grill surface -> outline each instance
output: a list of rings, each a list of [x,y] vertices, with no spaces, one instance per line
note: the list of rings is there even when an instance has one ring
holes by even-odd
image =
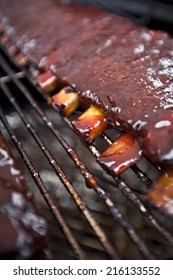
[[[173,243],[173,224],[171,220],[158,212],[149,208],[143,196],[152,185],[152,181],[158,177],[161,170],[144,159],[130,169],[124,172],[120,178],[105,173],[96,162],[95,158],[122,132],[113,130],[108,131],[93,143],[84,145],[71,128],[71,121],[82,112],[77,112],[68,119],[60,115],[57,107],[52,104],[48,106],[44,95],[31,79],[27,71],[15,65],[1,47],[0,64],[1,84],[0,113],[2,132],[9,140],[9,144],[12,148],[13,152],[20,163],[28,183],[28,188],[33,192],[38,208],[42,208],[49,223],[49,232],[47,238],[50,258],[57,259],[72,259],[76,258],[99,259],[117,258],[130,259],[153,258],[168,259],[173,259],[172,249]]]

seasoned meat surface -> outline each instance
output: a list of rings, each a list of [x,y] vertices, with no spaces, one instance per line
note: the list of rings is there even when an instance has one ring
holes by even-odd
[[[6,141],[0,133],[0,259],[11,259],[15,258],[20,259],[27,259],[33,257],[40,258],[42,253],[45,246],[45,242],[44,237],[46,233],[46,223],[43,217],[38,214],[36,209],[30,198],[28,198],[25,182],[22,174],[8,147]]]
[[[30,61],[45,71],[51,71],[61,79],[74,86],[78,90],[81,100],[85,105],[94,104],[104,110],[115,125],[126,131],[133,131],[141,146],[145,155],[153,161],[172,168],[173,164],[173,68],[173,39],[165,32],[149,30],[148,28],[137,26],[124,18],[95,8],[61,4],[60,1],[47,0],[39,1],[20,0],[16,1],[1,1],[1,21],[7,33],[15,42]]]

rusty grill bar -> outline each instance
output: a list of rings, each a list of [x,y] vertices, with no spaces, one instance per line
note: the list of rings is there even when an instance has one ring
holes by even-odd
[[[112,198],[106,190],[106,186],[102,186],[95,177],[90,172],[85,164],[80,158],[73,148],[63,137],[58,128],[42,109],[40,105],[35,99],[25,84],[26,79],[32,89],[33,86],[34,92],[37,88],[37,93],[41,96],[43,100],[47,99],[43,92],[36,85],[27,71],[18,66],[13,67],[11,60],[9,62],[7,55],[2,47],[1,49],[0,64],[3,75],[1,78],[1,94],[12,104],[13,108],[19,115],[29,134],[33,137],[50,164],[66,189],[70,194],[78,208],[90,225],[108,256],[113,259],[119,259],[122,255],[109,239],[108,235],[93,215],[91,211],[68,178],[44,142],[32,123],[26,116],[14,95],[9,83],[12,82],[18,90],[18,94],[21,94],[29,103],[31,108],[34,109],[43,122],[53,134],[69,156],[69,160],[72,159],[81,173],[90,192],[94,191],[97,195],[107,207],[110,215],[116,223],[114,223],[115,228],[117,223],[122,227],[145,259],[153,259],[158,257],[153,250],[150,250],[145,238],[142,238],[133,225],[127,221],[127,219],[116,206]],[[0,114],[1,120],[5,128],[10,135],[39,189],[57,220],[60,225],[63,232],[77,258],[81,259],[88,258],[83,250],[82,246],[75,236],[72,230],[57,207],[57,203],[54,203],[54,198],[52,198],[34,165],[24,149],[18,138],[8,123],[5,110],[1,107]],[[136,164],[131,167],[133,174],[145,185],[145,191],[135,190],[120,177],[108,172],[112,177],[115,183],[115,187],[119,189],[124,196],[136,207],[136,211],[140,213],[144,220],[147,220],[154,230],[158,231],[163,238],[161,242],[165,242],[169,247],[173,246],[173,237],[169,231],[164,227],[162,222],[151,213],[137,193],[145,193],[152,185],[152,181]],[[100,155],[100,151],[95,143],[85,143],[89,149],[96,158]],[[112,139],[105,133],[100,136],[108,145],[112,145]],[[71,119],[63,116],[61,116],[64,122],[72,128]],[[59,109],[52,101],[51,106],[53,111],[59,115]]]

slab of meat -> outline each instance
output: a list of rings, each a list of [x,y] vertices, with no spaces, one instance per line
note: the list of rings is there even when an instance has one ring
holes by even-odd
[[[95,104],[105,111],[114,124],[121,127],[125,131],[133,132],[137,138],[146,156],[151,160],[171,169],[173,165],[173,40],[166,32],[150,30],[144,27],[140,27],[133,24],[126,19],[98,9],[72,5],[63,5],[58,1],[50,0],[36,1],[23,0],[10,1],[1,1],[1,20],[6,32],[25,55],[31,63],[36,64],[45,71],[51,71],[58,76],[60,80],[66,81],[78,90],[81,101],[84,105]]]
[[[43,250],[45,246],[45,241],[44,237],[46,233],[46,223],[43,217],[40,216],[31,200],[28,197],[26,188],[23,176],[16,163],[7,145],[5,140],[0,133],[0,259],[17,259],[40,258],[44,257]]]

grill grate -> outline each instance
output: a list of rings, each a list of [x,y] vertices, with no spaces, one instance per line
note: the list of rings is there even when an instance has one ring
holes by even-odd
[[[40,131],[35,128],[35,120],[33,120],[34,126],[18,102],[19,96],[26,99],[29,104],[29,107],[33,109],[45,125],[53,134],[69,156],[69,160],[72,159],[83,176],[88,193],[95,192],[96,195],[108,209],[110,215],[115,223],[111,223],[111,228],[116,228],[117,224],[126,231],[127,237],[131,239],[141,254],[137,256],[141,259],[141,255],[147,259],[159,258],[158,248],[155,252],[154,247],[150,247],[150,241],[146,238],[144,233],[142,233],[143,237],[141,235],[124,214],[122,210],[119,209],[114,201],[114,189],[119,189],[125,198],[127,198],[135,207],[134,213],[136,211],[140,213],[139,217],[143,217],[144,227],[149,227],[160,234],[158,238],[155,242],[162,246],[171,247],[173,244],[173,237],[169,231],[163,225],[168,219],[156,213],[152,214],[146,206],[142,196],[136,193],[141,193],[140,188],[136,188],[135,190],[126,183],[124,179],[110,174],[113,178],[114,182],[114,187],[110,195],[106,190],[106,185],[102,186],[95,177],[90,172],[85,164],[80,158],[78,154],[70,144],[68,144],[62,134],[54,123],[48,116],[43,109],[31,92],[36,93],[42,97],[42,103],[46,98],[44,94],[38,87],[37,89],[27,72],[15,65],[7,56],[2,48],[1,50],[0,61],[2,75],[1,82],[1,96],[5,97],[5,102],[11,103],[13,111],[17,112],[24,125],[27,130],[27,133],[33,137],[51,166],[54,170],[66,189],[70,194],[78,208],[88,222],[97,238],[102,246],[101,250],[105,250],[107,256],[114,259],[127,257],[122,251],[121,253],[115,238],[115,240],[109,237],[109,233],[105,228],[104,224],[98,220],[88,206],[90,201],[86,204],[82,196],[78,192],[75,187],[68,178],[58,162],[51,152],[50,147],[45,144],[40,135]],[[60,211],[55,197],[52,198],[41,177],[14,131],[11,127],[8,121],[8,111],[1,105],[0,115],[3,125],[10,135],[14,143],[42,194],[55,217],[58,222],[76,257],[80,259],[87,258],[91,258],[83,252],[85,247],[83,243],[79,244],[79,238],[75,236],[74,230],[68,224],[64,217],[64,212]],[[139,179],[145,187],[143,192],[145,193],[152,184],[152,180],[136,165],[131,168],[132,175]],[[85,143],[94,156],[97,157],[101,154],[95,143],[89,144]],[[111,139],[107,134],[103,134],[101,138],[109,145],[112,143]],[[56,116],[59,116],[59,110],[52,102],[51,107]],[[62,116],[63,122],[67,124],[71,127],[71,120]],[[101,175],[106,172],[101,169]],[[172,225],[168,224],[171,231]],[[81,234],[85,235],[84,229]],[[160,168],[152,168],[157,170]],[[12,89],[15,85],[15,90]],[[152,235],[151,239],[155,238]]]

